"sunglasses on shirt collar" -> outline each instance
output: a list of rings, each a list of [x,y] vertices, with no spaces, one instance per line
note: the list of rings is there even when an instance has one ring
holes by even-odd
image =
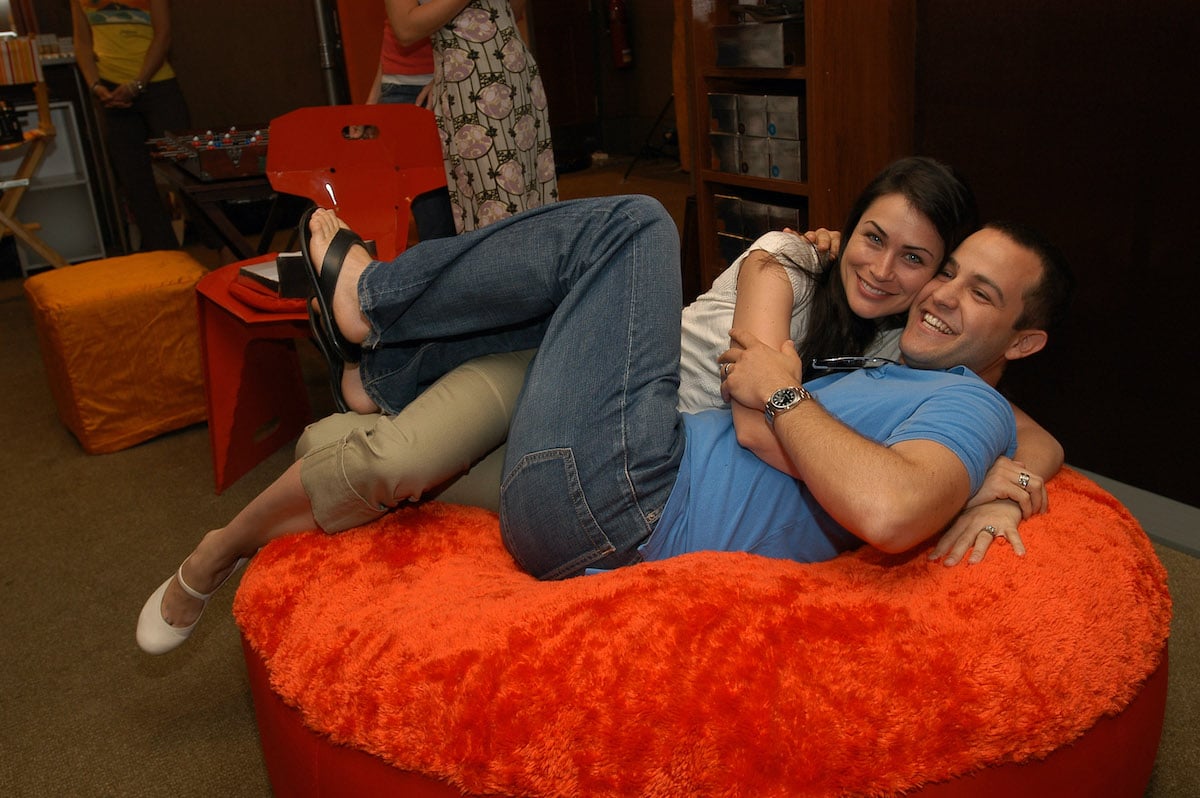
[[[864,368],[876,368],[888,364],[898,365],[897,361],[881,357],[851,356],[812,359],[811,368],[816,371],[854,370]]]

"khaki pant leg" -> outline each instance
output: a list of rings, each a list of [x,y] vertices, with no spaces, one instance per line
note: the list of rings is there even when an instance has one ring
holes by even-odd
[[[319,525],[327,532],[337,532],[374,520],[403,501],[434,497],[496,509],[504,451],[496,452],[506,438],[511,418],[533,350],[488,356],[468,362],[441,378],[396,416],[340,414],[318,421],[305,430],[297,445],[297,456],[302,459],[301,478]]]

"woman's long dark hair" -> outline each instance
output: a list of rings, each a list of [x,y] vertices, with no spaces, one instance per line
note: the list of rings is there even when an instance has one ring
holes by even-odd
[[[948,166],[928,157],[914,156],[895,161],[878,174],[857,198],[842,229],[844,249],[866,210],[877,199],[888,194],[902,194],[912,206],[930,220],[938,232],[944,245],[944,257],[948,256],[964,238],[978,227],[978,213],[973,192],[965,182]],[[815,276],[808,328],[804,338],[797,347],[806,370],[812,359],[848,355],[862,355],[879,330],[878,320],[861,318],[854,314],[847,301],[839,264],[836,260]],[[903,323],[903,315],[893,318],[892,323]]]

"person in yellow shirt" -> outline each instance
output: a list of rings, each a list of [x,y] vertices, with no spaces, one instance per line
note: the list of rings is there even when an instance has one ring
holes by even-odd
[[[170,131],[181,132],[191,127],[188,106],[167,58],[172,38],[168,0],[74,0],[72,9],[77,65],[100,108],[111,166],[139,231],[141,250],[175,249],[180,245],[172,227],[170,211],[157,189],[146,141]]]

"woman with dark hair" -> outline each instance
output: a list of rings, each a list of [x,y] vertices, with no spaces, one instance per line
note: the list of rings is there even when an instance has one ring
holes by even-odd
[[[895,161],[878,174],[857,198],[844,225],[847,247],[828,264],[810,240],[787,232],[771,232],[763,236],[714,281],[713,287],[683,311],[680,406],[686,413],[722,406],[715,356],[727,346],[729,327],[751,328],[764,340],[794,340],[806,366],[815,358],[871,355],[895,359],[898,355],[898,333],[913,295],[931,278],[947,256],[979,223],[972,190],[947,166],[929,157],[910,157]]]
[[[942,240],[944,253],[951,253],[965,237],[975,230],[979,223],[974,194],[951,168],[930,158],[912,157],[896,161],[883,170],[864,190],[851,209],[842,230],[848,233],[857,230],[868,209],[878,200],[891,194],[902,195],[909,205],[932,223]],[[880,325],[856,305],[854,293],[846,288],[848,273],[844,268],[827,268],[815,278],[811,319],[806,335],[797,345],[804,363],[816,358],[862,354],[848,349],[857,349],[861,343],[863,352],[878,333]],[[902,311],[882,320],[882,327],[899,329],[904,324]],[[840,301],[844,293],[849,302]]]

